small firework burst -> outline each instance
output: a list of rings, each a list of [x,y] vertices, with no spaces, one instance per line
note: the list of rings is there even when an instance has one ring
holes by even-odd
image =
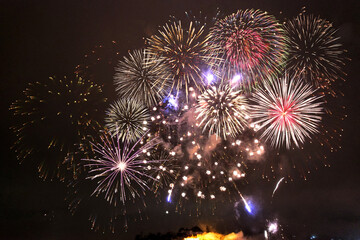
[[[144,102],[148,106],[150,107],[159,103],[164,95],[164,89],[167,89],[167,86],[163,86],[163,84],[167,84],[166,77],[166,71],[158,56],[148,54],[148,51],[144,50],[136,50],[129,54],[129,57],[124,57],[124,61],[120,61],[116,69],[116,73],[114,77],[114,80],[118,94],[122,98],[136,98]]]
[[[168,69],[170,74],[164,81],[169,81],[171,86],[171,91],[176,93],[183,89],[187,98],[189,88],[192,87],[202,90],[204,85],[203,78],[201,71],[201,67],[205,65],[205,58],[204,54],[207,44],[207,38],[204,37],[204,27],[195,27],[191,21],[187,29],[184,29],[180,21],[166,24],[159,32],[159,35],[155,35],[148,39],[148,49],[151,54],[163,58],[162,65]]]
[[[289,54],[286,66],[288,71],[295,75],[300,76],[305,80],[316,84],[317,86],[324,87],[328,86],[334,80],[341,78],[342,74],[342,70],[341,69],[344,64],[344,49],[339,41],[339,37],[336,36],[337,30],[333,27],[331,23],[318,17],[311,15],[300,14],[299,16],[289,21],[284,25],[288,37],[286,38]]]
[[[127,140],[133,142],[144,134],[147,130],[148,121],[150,116],[147,107],[137,100],[124,99],[120,99],[112,104],[106,113],[108,115],[105,119],[105,125],[113,136],[116,135],[123,141],[127,138]]]
[[[253,95],[253,99],[257,104],[252,107],[252,117],[255,121],[254,124],[259,125],[259,129],[262,130],[261,138],[270,141],[271,145],[278,148],[284,145],[288,148],[293,144],[298,147],[305,142],[305,138],[311,138],[311,134],[318,133],[318,126],[321,121],[323,112],[321,97],[312,95],[316,92],[311,85],[305,84],[299,79],[290,79],[286,76],[278,80],[264,83],[264,86],[258,89]]]
[[[97,186],[93,193],[97,195],[105,194],[104,198],[112,204],[116,205],[120,202],[124,204],[127,199],[139,197],[149,188],[147,183],[149,179],[156,180],[150,176],[148,166],[153,163],[164,161],[159,159],[155,160],[147,160],[148,156],[150,156],[150,150],[159,143],[159,140],[155,138],[143,143],[144,139],[141,136],[132,146],[128,140],[128,137],[132,137],[130,133],[126,135],[123,144],[120,136],[111,137],[106,132],[102,137],[102,143],[93,144],[95,151],[99,156],[94,159],[84,159],[84,161],[89,162],[85,165],[88,167],[89,179],[98,181]],[[138,146],[141,141],[143,144],[142,146]]]
[[[198,104],[196,108],[197,118],[200,122],[199,124],[204,130],[209,129],[209,135],[215,134],[226,139],[229,135],[234,137],[244,130],[248,116],[248,106],[247,101],[240,91],[233,91],[229,85],[222,84],[218,87],[214,86],[206,90],[198,99]]]
[[[284,33],[277,20],[272,16],[259,10],[239,10],[239,11],[224,18],[216,22],[209,35],[209,45],[208,50],[210,55],[209,64],[213,66],[218,75],[224,75],[229,78],[237,74],[241,74],[245,77],[242,86],[244,88],[252,87],[254,84],[265,76],[279,72],[284,61],[285,49],[286,49]]]
[[[16,101],[12,104],[10,108],[15,118],[16,125],[12,128],[18,138],[13,147],[17,154],[18,159],[22,160],[28,157],[37,162],[40,175],[45,178],[50,174],[50,178],[56,176],[62,180],[66,171],[71,169],[72,174],[76,175],[75,169],[77,164],[74,157],[79,151],[79,146],[90,136],[96,133],[100,126],[101,120],[101,116],[106,100],[100,86],[80,77],[76,75],[74,78],[70,77],[59,78],[51,77],[46,81],[29,83],[27,88],[25,89],[23,98]]]

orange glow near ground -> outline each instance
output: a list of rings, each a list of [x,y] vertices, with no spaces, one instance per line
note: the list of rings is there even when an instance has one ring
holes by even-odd
[[[227,235],[223,235],[218,233],[210,232],[206,233],[198,234],[198,235],[186,238],[183,239],[186,240],[240,240],[245,239],[242,232],[236,233],[231,233]]]

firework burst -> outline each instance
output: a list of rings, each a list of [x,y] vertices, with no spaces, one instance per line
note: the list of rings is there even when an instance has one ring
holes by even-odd
[[[197,118],[200,122],[199,125],[204,129],[202,130],[208,129],[210,135],[214,134],[225,139],[229,136],[235,136],[243,131],[245,127],[248,114],[248,105],[245,98],[240,91],[233,91],[229,85],[223,85],[223,84],[218,87],[213,86],[205,91],[198,99],[198,105],[196,108]]]
[[[179,92],[182,88],[185,92],[187,98],[189,88],[192,87],[202,90],[204,85],[201,68],[205,63],[205,58],[204,54],[207,44],[207,38],[204,37],[204,27],[202,26],[197,29],[191,21],[187,29],[184,29],[180,21],[169,24],[167,24],[160,30],[158,35],[155,35],[148,39],[148,49],[150,53],[156,56],[160,56],[163,60],[162,65],[170,70],[168,78],[164,81],[170,81],[171,91]]]
[[[93,145],[94,148],[99,157],[94,159],[83,159],[89,163],[85,165],[90,168],[88,172],[90,180],[98,180],[96,188],[93,193],[98,195],[104,193],[107,201],[116,205],[117,205],[120,200],[124,205],[127,198],[133,198],[141,196],[145,190],[149,189],[147,182],[150,179],[156,180],[148,173],[150,165],[165,160],[147,160],[147,157],[151,155],[150,150],[159,143],[158,139],[154,138],[148,141],[141,146],[138,147],[139,143],[143,143],[144,139],[140,137],[132,146],[126,138],[130,135],[128,132],[122,144],[119,136],[111,137],[105,133],[102,139],[102,143]]]
[[[285,50],[286,49],[284,33],[277,20],[272,16],[259,10],[239,10],[239,11],[222,19],[217,21],[211,30],[209,36],[209,43],[208,51],[210,55],[209,64],[213,66],[215,72],[219,75],[224,75],[228,78],[241,73],[244,77],[242,87],[247,88],[252,86],[265,76],[273,74],[279,71],[284,60]]]
[[[28,157],[37,162],[40,175],[45,178],[50,174],[50,178],[56,176],[62,179],[67,169],[71,170],[75,176],[76,163],[74,157],[79,151],[79,146],[90,136],[96,133],[100,126],[102,109],[106,100],[103,95],[101,87],[91,82],[76,75],[74,78],[60,78],[52,77],[46,81],[29,83],[27,88],[25,89],[23,98],[16,101],[11,105],[10,110],[14,113],[15,120],[18,124],[12,127],[12,128],[18,138],[13,147],[17,154],[18,159],[22,160]]]
[[[68,181],[68,194],[66,199],[69,205],[69,209],[73,215],[78,211],[85,211],[89,212],[92,230],[104,232],[110,231],[114,233],[128,229],[128,221],[139,221],[148,215],[146,210],[148,197],[155,197],[159,194],[156,190],[166,187],[169,179],[173,175],[170,171],[171,161],[167,154],[163,154],[159,149],[159,140],[156,138],[149,138],[150,132],[141,137],[133,144],[126,140],[123,143],[118,136],[112,137],[109,132],[105,132],[99,135],[99,140],[93,146],[95,152],[94,157],[85,159],[81,163],[85,169],[77,179]]]
[[[113,136],[116,135],[123,141],[127,138],[127,140],[133,142],[144,134],[147,130],[148,121],[150,116],[147,107],[143,105],[139,100],[120,99],[112,104],[107,111],[107,116],[105,119],[106,124],[105,125]]]
[[[114,77],[114,80],[118,94],[121,98],[136,98],[144,102],[148,107],[158,104],[164,95],[163,89],[167,89],[168,87],[162,85],[167,83],[164,67],[159,58],[153,55],[149,55],[147,50],[136,50],[129,54],[129,57],[124,57],[124,61],[120,61],[116,69],[116,73]]]
[[[333,27],[331,23],[318,17],[311,15],[300,14],[300,15],[285,24],[285,29],[288,36],[286,39],[288,47],[289,54],[286,66],[288,71],[298,76],[302,76],[305,80],[316,84],[317,86],[324,87],[328,86],[331,82],[341,77],[342,73],[341,69],[344,64],[344,50],[342,46],[339,42],[339,37],[336,36],[337,30]]]
[[[302,83],[301,79],[293,79],[289,80],[287,75],[278,81],[267,82],[259,89],[254,93],[253,98],[257,105],[252,106],[252,117],[255,121],[254,125],[259,125],[259,129],[262,130],[261,138],[270,141],[271,145],[278,148],[284,144],[288,149],[293,144],[298,147],[305,142],[305,138],[311,138],[311,134],[318,133],[318,126],[321,121],[323,112],[322,103],[319,97],[313,95],[315,91],[311,85]]]

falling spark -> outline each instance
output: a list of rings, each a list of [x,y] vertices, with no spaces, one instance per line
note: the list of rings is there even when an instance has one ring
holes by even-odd
[[[252,211],[252,210],[250,206],[247,202],[246,200],[242,195],[241,193],[240,195],[244,203],[245,207],[249,214],[250,213],[251,215]]]
[[[284,177],[282,177],[277,183],[274,190],[273,189],[272,197],[273,197],[278,188],[280,184],[284,179]]]
[[[170,184],[170,190],[169,188],[168,193],[167,202],[171,202],[171,197],[174,186],[174,184]]]
[[[264,234],[265,239],[268,239],[268,234],[266,230],[265,229]]]

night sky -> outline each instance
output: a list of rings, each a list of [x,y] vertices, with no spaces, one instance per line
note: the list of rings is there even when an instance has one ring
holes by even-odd
[[[96,45],[109,43],[113,40],[117,41],[119,48],[119,59],[130,50],[144,47],[144,38],[156,33],[157,26],[164,24],[169,19],[169,15],[183,18],[185,10],[212,16],[218,7],[224,16],[240,9],[252,8],[267,11],[280,19],[296,16],[304,6],[308,13],[313,13],[333,22],[335,27],[339,28],[339,34],[351,60],[346,63],[345,70],[348,75],[345,83],[341,87],[345,95],[343,100],[348,118],[343,122],[344,132],[341,151],[330,155],[331,168],[322,167],[317,171],[312,173],[307,181],[299,180],[281,186],[273,203],[268,210],[278,217],[286,230],[301,239],[312,234],[323,235],[345,239],[360,239],[360,197],[359,122],[360,82],[357,74],[360,68],[360,2],[355,0],[337,0],[333,1],[317,0],[270,0],[189,0],[177,1],[173,0],[121,1],[110,0],[94,1],[22,1],[12,0],[0,2],[1,60],[0,83],[1,135],[2,141],[0,155],[1,162],[0,173],[0,239],[107,239],[134,239],[135,235],[141,233],[177,231],[181,227],[190,227],[207,224],[222,232],[240,231],[242,227],[257,221],[244,218],[239,222],[227,221],[227,216],[233,214],[229,209],[221,216],[204,219],[175,214],[166,215],[162,209],[155,208],[149,211],[149,220],[129,223],[129,232],[115,235],[98,233],[91,231],[86,212],[80,212],[73,217],[69,212],[64,198],[66,194],[66,185],[56,181],[43,181],[38,177],[36,167],[29,162],[24,162],[20,165],[10,148],[15,138],[9,128],[13,124],[9,105],[18,98],[27,83],[47,78],[54,75],[62,76],[72,72],[75,66],[83,61],[83,56]],[[272,191],[274,184],[260,180],[247,186],[245,193],[260,197]],[[100,84],[104,84],[106,92],[111,99],[115,93],[111,91],[112,82],[111,77],[105,77]],[[266,208],[265,202],[262,207]]]

